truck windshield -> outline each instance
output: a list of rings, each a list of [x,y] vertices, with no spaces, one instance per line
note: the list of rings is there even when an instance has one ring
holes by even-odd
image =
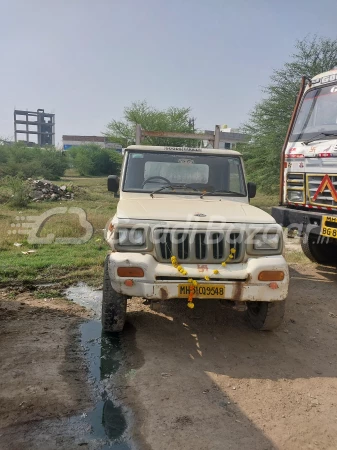
[[[291,134],[289,140],[293,142],[313,139],[315,136],[319,135],[320,132],[330,134],[337,133],[337,85],[322,87],[308,91],[305,95],[300,108]],[[325,137],[323,138],[327,139],[330,137]]]
[[[128,192],[152,192],[166,185],[174,186],[174,190],[175,194],[200,194],[204,192],[213,192],[217,195],[246,196],[246,190],[241,161],[240,157],[234,156],[221,156],[205,154],[153,152],[151,151],[129,151],[127,155],[126,168],[123,187],[123,191]],[[172,189],[164,189],[159,192],[162,194],[172,194]]]

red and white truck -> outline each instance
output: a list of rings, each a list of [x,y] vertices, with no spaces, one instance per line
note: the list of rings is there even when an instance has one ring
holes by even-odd
[[[272,215],[277,223],[291,230],[298,230],[303,251],[312,261],[325,265],[336,265],[337,261],[337,68],[311,78],[303,77],[300,90],[292,116],[282,151],[280,177],[280,205],[272,209]]]

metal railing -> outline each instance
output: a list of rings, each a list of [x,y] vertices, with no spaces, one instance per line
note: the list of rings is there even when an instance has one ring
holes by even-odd
[[[169,132],[155,131],[143,130],[138,123],[136,126],[136,145],[141,145],[142,140],[146,137],[167,138],[191,139],[198,140],[206,140],[213,144],[213,148],[218,149],[220,142],[220,126],[216,124],[214,134],[208,133],[189,133]]]

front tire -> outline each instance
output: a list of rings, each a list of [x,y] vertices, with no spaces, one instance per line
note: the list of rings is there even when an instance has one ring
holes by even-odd
[[[337,260],[337,248],[336,244],[330,242],[326,242],[325,239],[321,236],[310,233],[308,236],[304,235],[301,239],[301,245],[303,253],[312,261],[319,264],[332,266],[336,266]]]
[[[247,302],[247,316],[250,323],[254,328],[263,331],[272,330],[278,327],[282,322],[284,317],[285,311],[285,300],[281,301],[269,302]]]
[[[109,256],[107,256],[105,261],[104,268],[103,288],[102,309],[102,314],[101,318],[102,326],[103,330],[107,332],[113,332],[113,333],[122,331],[125,323],[126,317],[127,298],[125,295],[117,293],[112,287],[108,269],[109,261]]]

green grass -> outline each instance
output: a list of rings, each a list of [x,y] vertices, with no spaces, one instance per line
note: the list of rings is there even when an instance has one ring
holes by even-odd
[[[21,209],[0,205],[0,283],[59,283],[65,286],[82,280],[96,286],[101,284],[104,258],[109,249],[104,240],[103,229],[115,213],[117,201],[106,189],[106,177],[94,178],[77,177],[74,173],[72,177],[68,176],[56,183],[60,185],[66,184],[72,186],[75,196],[75,201],[69,201],[32,203],[27,208]],[[18,228],[10,226],[21,222],[16,219],[25,216],[37,216],[54,207],[80,207],[86,212],[88,221],[92,224],[94,231],[92,237],[87,243],[78,245],[56,244],[28,244],[26,235],[17,234],[13,235],[12,231]],[[77,216],[73,214],[60,214],[50,218],[41,230],[40,237],[45,237],[52,233],[57,237],[79,237],[85,233],[80,225]],[[277,197],[258,194],[256,198],[252,200],[252,204],[270,212],[272,206],[277,204]],[[302,252],[287,252],[287,262],[304,263],[309,262]],[[37,252],[25,255],[21,253],[32,249]],[[13,243],[21,243],[21,247],[16,247]]]
[[[78,171],[74,168],[69,168],[65,170],[65,177],[69,177],[73,178],[76,177],[76,178],[81,176],[79,175]]]
[[[5,205],[0,205],[0,251],[1,255],[0,264],[0,283],[26,282],[31,283],[40,283],[59,282],[65,285],[82,280],[94,285],[101,284],[103,261],[108,251],[108,247],[104,240],[103,231],[107,223],[115,213],[117,202],[107,190],[106,185],[106,177],[98,178],[75,178],[65,177],[56,184],[72,185],[76,198],[72,201],[31,203],[28,208],[21,209],[11,208]],[[92,224],[94,231],[92,237],[87,243],[78,245],[64,244],[28,244],[26,234],[11,234],[23,228],[14,227],[10,224],[19,224],[28,220],[16,220],[24,216],[37,216],[54,207],[80,207],[86,212],[88,221]],[[80,226],[77,215],[65,213],[53,216],[47,221],[41,230],[40,237],[45,237],[52,233],[57,237],[83,237],[85,230]],[[37,252],[25,255],[21,253],[32,249]],[[21,243],[21,247],[16,247],[13,243]]]
[[[288,264],[295,264],[308,265],[312,265],[313,263],[306,257],[302,251],[292,250],[287,250],[285,256],[286,260]]]
[[[51,288],[49,289],[43,289],[43,291],[40,291],[38,290],[34,292],[34,296],[39,299],[43,299],[54,298],[62,296],[62,292],[60,290]]]
[[[278,205],[279,199],[278,195],[268,195],[260,193],[257,193],[256,197],[255,198],[251,200],[251,204],[262,209],[268,213],[270,214],[271,212],[272,207]]]

